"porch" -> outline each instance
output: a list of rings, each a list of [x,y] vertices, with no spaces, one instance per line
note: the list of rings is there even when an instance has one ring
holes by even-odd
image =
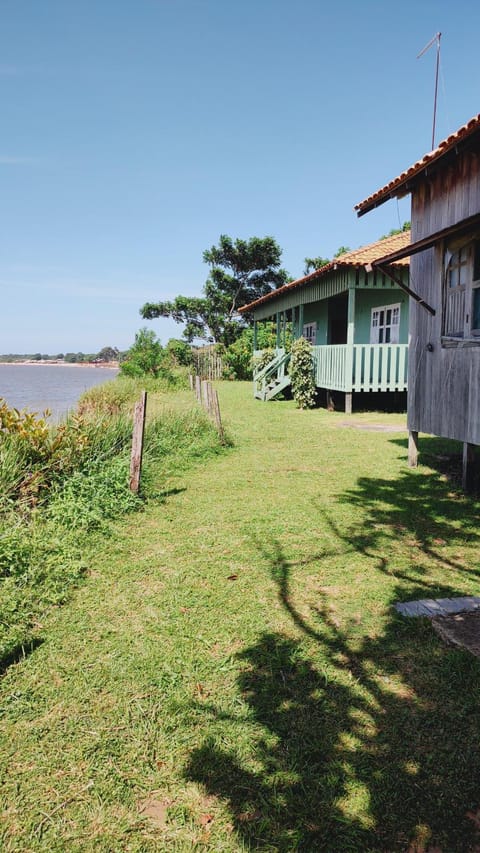
[[[329,391],[340,391],[350,396],[349,404],[352,392],[383,392],[407,390],[408,357],[408,344],[345,344],[312,346],[315,383],[318,388],[323,388]],[[283,348],[278,348],[272,361],[260,371],[254,373],[254,396],[265,401],[271,399],[289,386],[288,364],[290,356]],[[260,355],[260,351],[256,351],[255,355]]]

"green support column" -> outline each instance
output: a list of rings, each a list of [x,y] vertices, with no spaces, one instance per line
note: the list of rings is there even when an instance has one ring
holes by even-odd
[[[253,333],[253,347],[254,353],[257,349],[257,322],[258,321],[254,320]]]
[[[345,386],[346,390],[345,405],[345,409],[346,413],[351,414],[352,410],[353,363],[353,351],[354,339],[355,317],[355,289],[352,284],[348,290],[347,330],[347,342]]]
[[[277,311],[276,316],[276,348],[279,349],[280,347],[281,340],[280,335],[280,315]]]
[[[287,319],[286,318],[286,312],[284,309],[283,314],[283,340],[282,345],[285,350],[286,348],[286,323]]]
[[[298,333],[298,337],[301,337],[303,332],[303,328],[304,322],[303,324],[304,316],[304,307],[302,303],[299,307],[299,316]]]

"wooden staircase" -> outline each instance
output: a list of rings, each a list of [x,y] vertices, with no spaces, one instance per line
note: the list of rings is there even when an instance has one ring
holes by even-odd
[[[291,383],[290,376],[286,372],[286,368],[290,360],[290,353],[287,353],[283,350],[278,350],[274,358],[264,367],[259,371],[254,371],[254,396],[258,399],[265,401],[271,400],[288,387]]]

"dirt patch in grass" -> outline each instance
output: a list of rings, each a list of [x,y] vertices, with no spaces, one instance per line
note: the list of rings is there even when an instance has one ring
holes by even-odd
[[[460,613],[444,617],[438,617],[432,620],[432,625],[437,634],[448,644],[466,649],[476,656],[480,658],[480,612],[474,611],[475,612]]]
[[[369,423],[354,421],[350,421],[346,422],[340,422],[337,426],[344,428],[353,428],[367,431],[376,432],[397,433],[406,431],[406,427],[391,424],[373,423]]]

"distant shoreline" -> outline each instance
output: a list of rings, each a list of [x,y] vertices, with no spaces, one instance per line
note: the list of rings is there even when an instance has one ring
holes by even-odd
[[[0,365],[13,366],[51,366],[56,367],[63,366],[77,368],[81,367],[86,368],[115,369],[119,369],[119,362],[101,362],[97,363],[89,362],[68,362],[53,360],[43,360],[25,360],[23,361],[0,361]]]

